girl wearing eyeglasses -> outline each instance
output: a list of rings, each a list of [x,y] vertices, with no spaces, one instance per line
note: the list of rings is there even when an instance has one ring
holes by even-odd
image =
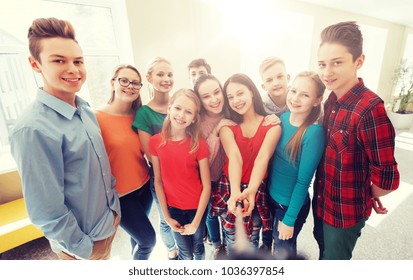
[[[131,128],[137,108],[138,110],[142,104],[140,95],[141,81],[141,76],[138,70],[134,67],[130,65],[120,65],[115,68],[113,74],[111,81],[112,95],[107,105],[97,111],[96,115],[99,123],[106,150],[108,154],[112,173],[116,180],[115,188],[120,197],[121,213],[121,226],[131,237],[132,253],[133,259],[140,260],[148,260],[156,242],[156,234],[149,219],[149,215],[153,200],[150,188],[150,176],[149,167],[141,150],[141,143],[139,137]]]
[[[174,80],[173,71],[170,62],[164,58],[160,57],[157,57],[152,60],[148,64],[146,77],[150,87],[151,100],[137,111],[135,117],[132,127],[138,134],[141,141],[143,151],[148,161],[151,162],[151,155],[149,152],[149,139],[154,135],[160,132],[164,121],[166,117],[169,104],[169,94],[174,84]],[[168,259],[175,260],[178,256],[177,246],[171,229],[164,219],[159,201],[155,191],[154,182],[153,170],[151,167],[151,189],[153,197],[159,213],[160,221],[160,233],[164,244],[168,252]]]

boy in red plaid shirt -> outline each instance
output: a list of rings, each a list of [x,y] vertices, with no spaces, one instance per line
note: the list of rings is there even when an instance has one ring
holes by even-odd
[[[332,91],[325,103],[323,125],[326,132],[326,150],[317,170],[315,181],[313,207],[315,218],[314,234],[320,248],[320,259],[351,259],[353,250],[364,226],[373,209],[379,214],[386,214],[387,210],[382,206],[379,197],[388,194],[399,187],[399,174],[394,156],[395,138],[395,131],[386,113],[383,101],[379,96],[364,86],[363,80],[357,76],[357,70],[361,68],[365,57],[362,51],[362,35],[357,24],[353,22],[342,22],[330,26],[324,29],[321,34],[321,42],[318,53],[319,76],[328,90]]]

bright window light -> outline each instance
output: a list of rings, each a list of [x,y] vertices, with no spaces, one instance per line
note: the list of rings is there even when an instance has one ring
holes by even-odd
[[[388,30],[382,28],[366,25],[360,24],[360,28],[363,35],[363,52],[366,56],[365,61],[363,65],[359,71],[358,75],[363,78],[364,83],[374,92],[377,92],[382,64],[387,38]]]

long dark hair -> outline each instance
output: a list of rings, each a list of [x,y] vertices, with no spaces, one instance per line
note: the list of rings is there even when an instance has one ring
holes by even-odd
[[[247,87],[251,91],[252,95],[253,107],[255,111],[258,115],[265,116],[267,115],[264,108],[262,99],[260,94],[257,88],[251,79],[246,75],[241,73],[237,73],[228,78],[223,87],[224,98],[225,104],[224,104],[228,109],[230,113],[230,119],[239,124],[243,121],[243,116],[234,111],[230,106],[227,95],[227,88],[230,83],[236,83],[241,84]]]
[[[194,84],[194,91],[195,93],[201,101],[201,97],[199,91],[200,86],[206,81],[210,80],[215,81],[217,82],[220,89],[223,94],[224,95],[222,86],[218,79],[213,75],[211,74],[201,74],[196,80]],[[225,102],[223,108],[222,112],[225,118],[230,118],[229,108],[228,107],[230,106],[225,106]],[[201,115],[206,113],[205,110],[205,109],[202,105],[201,114]],[[225,96],[224,99],[225,101]]]

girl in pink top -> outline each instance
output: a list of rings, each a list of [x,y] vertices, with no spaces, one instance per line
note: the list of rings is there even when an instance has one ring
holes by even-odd
[[[205,228],[206,209],[211,191],[210,173],[208,160],[209,152],[207,145],[200,135],[200,114],[201,102],[191,89],[181,89],[172,96],[168,110],[168,114],[163,125],[161,133],[155,135],[150,139],[149,146],[155,178],[155,188],[165,220],[170,226],[174,232],[175,239],[178,246],[178,259],[182,260],[199,259],[205,259],[205,250],[203,240],[203,235]]]
[[[231,125],[236,125],[236,123],[228,119],[229,115],[228,109],[224,110],[224,97],[221,84],[216,77],[210,74],[203,74],[195,80],[194,91],[201,100],[202,107],[200,115],[201,117],[201,135],[205,140],[208,146],[210,152],[209,159],[209,163],[211,175],[211,188],[214,189],[216,187],[221,176],[224,163],[225,154],[220,141],[219,134],[220,129],[224,126]],[[221,236],[220,223],[217,216],[212,215],[209,206],[207,210],[206,226],[208,230],[208,239],[211,241],[214,248],[213,256],[214,260],[224,246],[221,242]]]
[[[259,91],[249,77],[243,74],[235,74],[228,79],[224,85],[224,94],[226,105],[229,106],[231,117],[238,125],[234,126],[228,126],[221,128],[220,137],[226,156],[224,172],[219,181],[218,188],[213,190],[212,207],[214,215],[220,215],[223,220],[223,224],[228,254],[233,253],[235,241],[235,219],[236,205],[242,204],[242,214],[245,228],[253,247],[257,249],[259,238],[260,225],[262,224],[264,231],[272,228],[271,216],[268,207],[268,196],[265,184],[268,163],[273,154],[281,133],[281,127],[277,125],[264,126],[265,112]]]
[[[150,181],[149,168],[143,154],[140,140],[137,134],[133,131],[131,127],[136,111],[142,104],[140,94],[140,89],[142,86],[140,73],[136,68],[130,65],[121,65],[115,68],[111,81],[112,93],[110,100],[106,106],[97,111],[96,115],[99,123],[106,150],[108,154],[113,176],[116,178],[115,190],[119,193],[121,210],[121,227],[131,236],[131,240],[133,259],[148,260],[156,242],[156,234],[148,217],[152,204],[152,197],[150,189]]]

